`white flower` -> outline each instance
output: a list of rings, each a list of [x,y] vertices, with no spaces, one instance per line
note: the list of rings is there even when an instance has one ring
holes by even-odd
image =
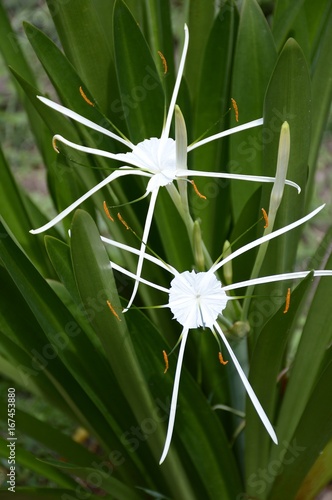
[[[78,199],[49,222],[41,227],[29,232],[36,234],[47,230],[60,221],[94,193],[117,178],[129,175],[137,175],[149,178],[145,195],[152,194],[149,205],[142,237],[141,250],[138,260],[136,274],[138,279],[141,274],[145,250],[159,188],[167,185],[170,195],[174,198],[174,189],[171,193],[170,187],[175,180],[187,179],[188,176],[199,176],[243,180],[261,182],[274,182],[275,177],[245,175],[202,171],[188,170],[177,157],[176,141],[169,137],[170,129],[184,68],[189,41],[189,32],[185,24],[185,40],[176,80],[170,104],[164,126],[160,138],[151,137],[135,145],[128,140],[83,117],[75,112],[44,97],[37,96],[43,103],[66,116],[92,129],[102,133],[124,144],[130,151],[126,153],[115,154],[110,152],[76,144],[59,135],[54,135],[54,143],[61,142],[79,151],[120,161],[123,165]],[[237,132],[262,125],[263,119],[261,118],[214,135],[197,142],[189,146],[185,145],[185,150],[189,152],[207,143]],[[135,280],[134,289],[127,308],[131,305],[137,290],[139,281]],[[300,193],[299,185],[286,180],[286,184],[296,187]],[[179,210],[179,205],[176,201],[176,205]]]
[[[175,419],[181,371],[185,347],[190,329],[195,328],[206,327],[221,338],[233,362],[249,396],[261,420],[273,441],[277,444],[277,436],[266,414],[254,392],[231,347],[218,322],[218,316],[222,314],[229,300],[233,298],[228,296],[227,292],[236,289],[259,284],[294,279],[305,278],[310,271],[287,273],[262,277],[223,286],[215,274],[220,268],[236,257],[274,238],[279,236],[304,223],[316,215],[325,206],[323,205],[306,216],[288,225],[243,246],[221,260],[216,262],[209,270],[204,272],[186,271],[180,273],[173,267],[165,263],[154,256],[146,253],[143,258],[156,264],[169,272],[174,276],[169,289],[140,277],[139,281],[168,294],[169,298],[168,303],[162,307],[166,307],[170,309],[174,317],[182,326],[181,340],[175,375],[166,440],[160,462],[161,464],[167,455],[171,441]],[[114,246],[138,255],[140,251],[127,245],[102,237],[103,241]],[[111,262],[112,267],[132,278],[137,279],[135,275],[115,263]],[[314,276],[332,276],[332,271],[331,270],[314,271]]]

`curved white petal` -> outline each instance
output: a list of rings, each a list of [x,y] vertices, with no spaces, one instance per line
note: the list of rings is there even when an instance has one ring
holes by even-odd
[[[232,290],[253,285],[255,285],[273,282],[304,278],[310,274],[310,271],[301,271],[299,272],[293,272],[267,276],[240,282],[223,287],[224,291]],[[332,276],[332,271],[326,270],[319,270],[314,272],[314,277],[321,277]]]
[[[69,206],[59,214],[50,221],[44,225],[37,229],[31,230],[30,231],[31,234],[38,234],[43,232],[49,229],[63,219],[82,203],[100,189],[117,178],[127,175],[146,175],[143,172],[131,169],[127,169],[125,170],[118,170],[113,172],[99,183]]]
[[[188,147],[187,151],[189,152],[205,144],[221,138],[241,131],[259,126],[263,124],[263,118],[260,118],[232,128],[226,130],[219,133],[213,135],[195,143],[189,146]]]
[[[136,295],[139,283],[138,278],[140,278],[142,270],[144,260],[145,252],[147,241],[151,226],[154,209],[158,194],[159,189],[156,189],[151,193],[151,197],[146,218],[145,223],[141,244],[139,252],[139,257],[137,265],[135,282],[133,291],[126,308],[123,312],[126,312],[131,306]]]
[[[231,260],[238,256],[259,245],[291,230],[292,229],[301,225],[313,217],[324,208],[325,203],[304,217],[292,223],[269,234],[265,236],[259,238],[245,245],[232,253],[224,259],[217,264],[213,265],[208,272],[215,272],[221,267]]]
[[[128,147],[132,149],[133,145],[131,142],[114,133],[95,123],[88,119],[69,109],[42,96],[35,96],[42,102],[49,107],[74,120],[88,127],[112,138],[124,144]]]
[[[56,145],[56,141],[61,142],[74,149],[86,153],[91,154],[108,158],[120,161],[125,162],[131,163],[127,157],[126,158],[126,153],[112,153],[108,151],[98,149],[80,145],[69,140],[58,134],[53,137],[54,144]],[[138,166],[135,163],[134,166]]]
[[[152,255],[145,253],[143,258],[150,261],[173,274],[174,276],[179,274],[177,270],[171,266],[172,265],[167,264],[160,259]],[[105,237],[101,236],[101,240],[107,244],[109,244],[113,246],[137,255],[140,255],[140,250],[130,246]]]
[[[160,459],[159,464],[162,464],[166,457],[169,450],[173,432],[175,419],[179,387],[182,366],[185,348],[186,343],[188,336],[189,331],[188,328],[184,328],[182,333],[182,337],[179,352],[176,369],[175,375],[172,395],[170,409],[170,413],[168,423],[166,438],[163,451]]]
[[[131,278],[158,290],[159,290],[168,294],[169,290],[168,289],[147,280],[141,277],[138,278],[135,274],[129,271],[121,266],[117,264],[112,261],[110,261],[111,267],[116,270]],[[168,303],[167,305],[163,306],[164,307],[168,307]]]
[[[275,182],[275,177],[265,176],[240,174],[236,174],[221,172],[217,172],[201,171],[182,169],[178,169],[176,172],[176,177],[198,176],[200,177],[223,178],[231,179],[236,180],[244,180],[254,182],[272,183]],[[300,186],[294,182],[286,179],[285,184],[296,188],[299,194],[301,191]]]
[[[232,349],[220,327],[216,322],[213,327],[216,329],[220,336],[227,349],[229,354],[231,357],[239,375],[246,390],[248,395],[252,402],[261,420],[265,427],[275,444],[278,444],[278,440],[275,432],[268,418],[257,397],[239,363]]]
[[[162,137],[168,137],[169,135],[172,118],[180,86],[183,74],[186,57],[189,43],[189,31],[187,26],[185,23],[184,30],[184,44],[181,57],[176,80],[174,87],[172,96],[168,111],[165,125],[162,132]]]

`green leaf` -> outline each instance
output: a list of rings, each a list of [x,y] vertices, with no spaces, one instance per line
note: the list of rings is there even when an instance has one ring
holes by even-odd
[[[231,68],[238,17],[237,11],[232,2],[226,2],[220,11],[213,24],[207,43],[204,55],[195,112],[194,138],[195,140],[204,135],[213,135],[228,127],[229,120],[225,118],[225,113],[228,109],[230,104],[230,96],[229,98]],[[218,255],[221,251],[230,223],[229,194],[229,181],[222,179],[201,178],[197,181],[200,191],[208,198],[204,200],[195,195],[191,195],[191,204],[194,214],[202,220],[202,230],[204,234],[204,243],[213,255]],[[196,170],[221,171],[227,167],[226,141],[218,139],[194,151],[189,156],[190,166]]]
[[[332,428],[331,424],[332,416],[332,411],[330,400],[327,396],[330,392],[332,376],[332,366],[331,349],[329,349],[329,363],[317,381],[313,389],[294,434],[289,440],[283,439],[282,443],[284,448],[280,453],[285,453],[283,460],[287,463],[281,474],[276,476],[271,490],[269,496],[269,500],[278,500],[281,498],[294,498],[305,476],[331,438],[332,434]],[[298,385],[298,391],[304,387],[304,379],[299,387]]]
[[[278,433],[281,441],[286,441],[290,442],[293,436],[314,389],[325,352],[331,341],[332,337],[332,313],[331,308],[326,298],[331,293],[332,285],[331,279],[328,277],[320,280],[313,300],[308,310],[305,324],[292,368],[291,374],[278,419]],[[332,269],[332,257],[330,257],[326,265],[326,269]]]
[[[289,123],[290,130],[290,154],[287,178],[297,183],[303,191],[299,195],[294,187],[285,186],[282,200],[277,215],[274,227],[276,229],[284,226],[304,216],[305,190],[306,186],[311,124],[310,101],[311,97],[310,86],[310,80],[307,65],[300,48],[294,40],[290,39],[286,44],[278,60],[270,81],[266,94],[264,106],[264,123],[263,132],[264,144],[263,157],[266,175],[274,176],[276,167],[281,124],[285,121]],[[294,268],[298,243],[303,227],[299,227],[271,241],[260,271],[261,276],[269,275],[286,272]],[[285,281],[279,283],[259,286],[259,294],[266,296],[270,295],[273,287],[273,293],[284,296],[289,285]],[[256,212],[261,216],[261,207],[268,209],[271,187],[265,184],[262,188],[262,197]],[[254,299],[251,303],[251,313],[254,315],[259,306],[260,299]],[[275,311],[272,307],[271,314]]]
[[[273,20],[273,32],[274,38],[278,47],[281,48],[286,41],[286,40],[292,33],[293,23],[303,7],[305,0],[298,0],[294,1],[290,0],[277,0],[274,13]]]
[[[141,498],[140,493],[131,488],[112,476],[112,474],[114,467],[111,462],[94,462],[96,467],[80,467],[76,464],[68,463],[62,463],[58,461],[50,459],[45,462],[46,463],[52,465],[58,469],[62,470],[80,478],[89,485],[91,482],[94,487],[98,487],[107,492],[112,493],[112,497],[121,500],[140,500]],[[116,463],[118,459],[115,452],[113,459]]]
[[[281,388],[276,382],[280,373],[283,369],[284,358],[288,341],[294,328],[306,294],[312,282],[312,275],[308,275],[296,288],[291,295],[290,309],[287,314],[283,313],[285,305],[283,297],[273,297],[265,298],[260,311],[251,319],[257,324],[264,325],[254,348],[250,362],[250,381],[256,394],[273,425]],[[259,470],[268,466],[271,447],[280,450],[280,446],[276,447],[272,442],[270,437],[264,428],[252,404],[247,401],[246,418],[246,446],[245,451],[247,484],[249,493],[253,494],[257,493],[251,479]],[[266,322],[266,313],[276,304],[280,305],[279,310]],[[278,441],[282,441],[277,429]]]
[[[160,137],[164,115],[164,96],[156,66],[148,46],[136,22],[122,0],[117,0],[114,9],[114,45],[116,69],[122,105],[123,117],[126,121],[131,141],[136,143],[151,137]]]
[[[296,496],[296,500],[314,500],[320,493],[326,485],[328,485],[332,478],[332,472],[330,466],[332,459],[332,441],[330,441],[321,453],[305,478]]]
[[[24,366],[24,374],[29,377],[38,375],[41,370],[45,370],[55,387],[60,393],[81,423],[93,434],[99,437],[100,441],[108,450],[110,436],[112,436],[111,428],[105,423],[112,420],[113,412],[105,408],[104,393],[99,380],[107,379],[109,370],[105,361],[95,349],[85,334],[53,291],[11,239],[8,236],[0,240],[0,257],[6,266],[9,274],[37,320],[43,332],[39,329],[34,331],[27,337],[25,329],[21,329],[16,332],[20,342],[31,356],[31,361],[28,366]],[[86,367],[90,365],[94,366],[94,370],[87,372]],[[0,225],[0,232],[6,233],[4,228]],[[113,434],[114,443],[117,443],[117,437]],[[118,445],[121,451],[122,446],[119,441]]]
[[[191,37],[186,64],[186,68],[185,73],[188,78],[188,84],[193,99],[195,99],[197,93],[199,80],[202,70],[202,65],[207,41],[213,24],[215,12],[214,0],[195,0],[195,2],[189,2],[188,14],[189,22],[189,26]]]
[[[314,179],[317,163],[317,158],[323,134],[328,119],[332,97],[332,68],[330,62],[330,53],[332,42],[332,5],[329,3],[329,11],[324,14],[324,25],[319,32],[319,43],[313,59],[312,68],[312,131],[311,144],[309,156],[309,172],[308,187],[307,206],[309,205],[314,187]]]
[[[112,13],[114,0],[100,0],[96,3],[91,0],[73,0],[66,2],[59,0],[48,0],[47,3],[66,55],[77,70],[81,78],[85,82],[101,108],[105,112],[111,107],[114,96],[114,90],[115,78],[112,57]]]
[[[234,56],[231,95],[236,101],[239,109],[239,123],[243,123],[262,117],[264,96],[276,59],[276,50],[270,29],[260,8],[255,0],[245,0],[242,7]],[[260,127],[234,134],[230,138],[230,171],[239,174],[266,175],[266,166],[262,158],[262,143],[265,144],[265,136],[262,136],[262,131]],[[259,187],[259,183],[250,183],[242,181],[232,181],[231,188],[233,204],[233,213],[236,221],[246,202],[255,190]],[[235,119],[232,115],[231,124],[236,125]]]
[[[44,463],[40,461],[31,453],[19,446],[17,442],[11,442],[14,444],[15,454],[15,459],[17,463],[21,464],[31,470],[57,484],[60,486],[70,488],[70,487],[74,488],[76,484],[74,480],[66,475],[61,471],[55,469],[49,465]],[[2,437],[0,437],[0,455],[3,457],[8,459],[9,454],[8,441]]]

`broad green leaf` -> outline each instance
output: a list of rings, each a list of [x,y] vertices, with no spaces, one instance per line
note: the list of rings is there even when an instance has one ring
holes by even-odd
[[[285,305],[283,297],[267,297],[261,303],[262,309],[251,319],[255,324],[259,323],[264,326],[256,343],[251,357],[250,382],[254,388],[256,394],[273,425],[277,408],[278,399],[282,390],[282,385],[276,383],[284,367],[285,354],[288,342],[294,328],[307,291],[312,283],[312,276],[310,275],[292,292],[289,312],[284,314]],[[246,412],[246,472],[248,492],[255,495],[255,486],[251,480],[258,470],[268,466],[271,447],[280,450],[280,446],[275,446],[262,424],[253,406],[248,401]],[[281,308],[266,322],[266,312],[277,304]],[[277,428],[277,434],[280,442],[279,432]]]
[[[88,484],[91,482],[94,487],[98,487],[107,492],[112,493],[112,496],[120,500],[139,500],[142,498],[139,492],[132,488],[124,484],[120,481],[112,476],[112,474],[115,468],[111,462],[105,462],[107,461],[100,462],[94,461],[95,467],[81,467],[76,464],[68,463],[62,463],[51,459],[46,461],[46,463],[54,466],[54,468],[67,472],[82,479]],[[119,466],[123,464],[119,460],[115,452],[113,459],[116,465],[119,461]]]
[[[44,370],[76,416],[85,427],[93,434],[97,435],[106,448],[110,447],[111,429],[106,423],[107,419],[111,421],[113,413],[105,408],[104,393],[103,389],[100,385],[100,380],[107,379],[108,371],[107,364],[92,346],[85,334],[50,287],[43,279],[25,256],[8,236],[0,240],[0,257],[6,266],[12,279],[36,318],[43,332],[37,331],[29,338],[25,333],[25,329],[16,332],[22,345],[30,353],[31,361],[27,367],[23,367],[26,377],[37,376],[40,370]],[[95,369],[87,373],[86,366],[92,365]],[[117,437],[113,434],[112,441],[117,444]],[[4,228],[0,225],[0,230],[6,234]],[[122,446],[119,441],[118,445],[120,450]]]
[[[301,418],[293,435],[291,435],[289,440],[286,438],[282,440],[282,444],[283,448],[279,451],[279,464],[281,459],[288,465],[283,466],[280,474],[275,474],[275,480],[269,495],[269,500],[278,500],[281,498],[294,498],[305,476],[331,438],[332,434],[332,427],[331,423],[332,415],[332,410],[330,402],[332,373],[332,369],[331,348],[329,351],[329,363],[326,368],[316,382],[302,414]],[[304,382],[304,379],[298,389],[300,393]]]
[[[330,53],[332,41],[332,6],[329,2],[329,10],[324,18],[325,23],[320,32],[319,45],[316,50],[312,65],[311,77],[312,79],[312,131],[311,144],[309,156],[309,173],[308,186],[307,207],[310,201],[314,185],[314,180],[316,169],[316,164],[320,145],[329,114],[332,97],[332,68],[330,62]]]
[[[39,419],[28,413],[16,408],[15,417],[16,420],[19,424],[20,433],[30,437],[37,442],[41,443],[53,452],[56,452],[62,461],[70,461],[82,466],[90,466],[92,462],[96,460],[96,456],[90,452],[83,446],[75,442],[72,438],[61,432],[52,425]],[[6,422],[8,417],[5,405],[3,401],[0,412],[0,419]]]
[[[159,76],[164,85],[167,101],[169,102],[172,94],[175,78],[175,69],[173,53],[173,38],[171,22],[171,7],[169,2],[157,2],[154,0],[145,0],[145,5],[148,36],[150,43],[151,51],[155,61],[157,69],[159,70]],[[165,59],[165,61],[162,60],[162,55]]]
[[[273,17],[273,33],[278,49],[280,49],[286,41],[289,36],[292,36],[293,23],[303,7],[305,0],[277,0]]]
[[[206,46],[210,31],[213,24],[215,12],[214,0],[197,0],[194,2],[189,2],[188,13],[189,26],[191,38],[186,65],[186,74],[188,77],[188,84],[193,99],[195,99],[197,94],[199,81],[202,70],[203,59]]]
[[[40,243],[41,239],[32,236],[29,231],[33,226],[33,222],[29,216],[27,209],[26,196],[17,185],[0,147],[0,213],[7,226],[9,227],[17,240],[24,249],[35,264],[42,272],[50,272],[49,264],[47,261],[44,250]]]
[[[275,222],[274,229],[284,226],[304,216],[305,190],[306,186],[311,124],[310,103],[311,96],[310,89],[310,82],[307,65],[300,48],[294,40],[290,39],[286,44],[279,58],[271,78],[266,94],[264,106],[264,118],[263,137],[264,141],[263,160],[266,175],[275,176],[278,149],[281,126],[284,121],[289,122],[290,132],[290,154],[287,178],[297,183],[303,191],[299,195],[295,188],[286,185]],[[299,238],[303,228],[301,226],[277,238],[270,242],[260,273],[261,276],[285,272],[292,270],[294,266]],[[285,281],[278,284],[260,285],[258,293],[264,296],[270,295],[273,288],[273,294],[284,295],[288,285]],[[256,208],[260,211],[262,207],[268,210],[271,187],[263,184],[260,205]],[[260,307],[260,299],[254,299],[251,303],[251,314],[255,314],[256,308]]]
[[[111,90],[115,83],[112,55],[112,13],[114,1],[100,0],[96,3],[91,0],[73,0],[66,2],[59,0],[48,0],[47,3],[66,55],[77,70],[83,81],[85,81],[104,113],[110,108],[114,94]]]
[[[74,488],[76,484],[74,480],[66,475],[61,471],[56,470],[55,468],[38,460],[33,454],[26,450],[21,447],[18,442],[11,442],[14,444],[15,452],[15,459],[18,463],[57,484],[60,486],[70,488],[70,487]],[[3,457],[8,459],[9,448],[8,447],[9,442],[1,436],[0,438],[0,455]]]
[[[276,59],[276,50],[271,32],[263,13],[255,0],[244,0],[242,7],[234,56],[234,62],[232,76],[231,96],[236,100],[239,112],[239,125],[246,122],[262,117],[264,96]],[[265,140],[261,127],[234,134],[230,138],[230,171],[239,174],[246,174],[267,175],[267,167],[262,158],[262,151]],[[234,219],[237,219],[249,197],[259,187],[258,183],[242,181],[232,181],[231,188]],[[231,126],[236,124],[235,117],[231,116]]]
[[[293,436],[313,391],[326,350],[330,343],[332,338],[332,313],[330,305],[326,299],[331,293],[332,285],[331,278],[321,278],[314,297],[308,311],[305,324],[292,369],[291,374],[278,419],[278,433],[280,440],[290,442]],[[326,269],[332,269],[332,258],[330,257],[326,265]]]
[[[330,466],[332,459],[332,442],[331,440],[321,453],[305,478],[296,496],[296,500],[314,500],[324,488],[327,484],[328,485],[332,478],[332,472]]]
[[[230,105],[230,99],[229,94],[232,57],[238,17],[237,12],[232,2],[225,2],[214,22],[208,38],[203,60],[195,111],[194,140],[199,139],[203,135],[213,135],[228,127],[229,121],[225,115]],[[200,191],[207,197],[205,201],[192,193],[191,200],[191,206],[195,216],[202,220],[202,229],[204,236],[204,241],[207,247],[213,255],[218,255],[221,251],[230,223],[229,196],[229,181],[222,179],[200,178],[196,181]],[[189,156],[190,166],[196,170],[217,171],[224,171],[227,167],[227,150],[225,140],[221,139],[210,143],[194,151]]]
[[[133,142],[137,143],[151,137],[160,137],[164,115],[164,97],[157,68],[142,33],[134,19],[122,0],[116,0],[114,14],[114,45],[116,69],[119,87],[121,91],[120,95],[122,106],[123,117],[126,121],[128,127],[130,138]]]

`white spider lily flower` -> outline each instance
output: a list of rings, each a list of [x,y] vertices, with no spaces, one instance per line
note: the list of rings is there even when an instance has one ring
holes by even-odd
[[[218,334],[235,366],[250,399],[267,431],[274,442],[278,443],[276,434],[268,418],[246,376],[218,322],[218,316],[222,314],[227,304],[233,297],[228,296],[226,292],[249,286],[280,281],[298,279],[306,277],[311,271],[292,272],[256,278],[223,286],[215,273],[229,261],[242,254],[305,223],[323,209],[324,204],[304,217],[284,227],[274,231],[251,242],[238,249],[223,259],[216,261],[209,270],[204,272],[186,271],[180,273],[174,268],[147,252],[143,258],[150,261],[171,273],[174,277],[170,284],[170,288],[166,288],[150,281],[140,278],[115,263],[111,262],[112,267],[130,277],[168,294],[168,303],[159,307],[166,307],[170,309],[174,317],[183,327],[180,339],[180,347],[175,374],[166,439],[161,457],[160,464],[165,460],[170,446],[175,420],[180,379],[185,347],[190,328],[208,327],[217,338]],[[115,241],[102,237],[103,241],[121,249],[139,255],[139,250]],[[314,272],[314,276],[332,276],[332,270],[319,270]],[[221,362],[225,364],[222,357]]]
[[[70,141],[59,135],[55,135],[53,139],[54,143],[60,142],[79,151],[120,161],[123,165],[113,172],[46,224],[29,232],[36,234],[46,231],[64,218],[88,198],[96,192],[117,178],[129,175],[137,175],[149,178],[146,190],[146,195],[151,194],[149,205],[143,231],[140,256],[138,260],[136,273],[139,278],[141,273],[146,245],[150,229],[156,201],[160,187],[168,186],[176,180],[187,179],[188,176],[200,176],[216,178],[223,178],[261,182],[274,182],[274,177],[187,170],[183,165],[179,169],[176,154],[176,141],[169,137],[171,124],[183,73],[189,42],[189,32],[186,24],[184,28],[185,34],[184,44],[174,88],[166,118],[160,138],[153,137],[145,140],[135,145],[128,140],[83,117],[75,112],[44,97],[37,96],[44,104],[77,122],[106,135],[127,146],[130,151],[126,153],[114,153],[77,144]],[[264,120],[260,118],[250,122],[237,126],[201,140],[187,147],[187,153],[207,143],[241,131],[262,125]],[[129,308],[135,296],[139,282],[135,280],[134,289],[127,308]],[[293,186],[300,192],[300,188],[296,183],[286,180],[286,184]]]

